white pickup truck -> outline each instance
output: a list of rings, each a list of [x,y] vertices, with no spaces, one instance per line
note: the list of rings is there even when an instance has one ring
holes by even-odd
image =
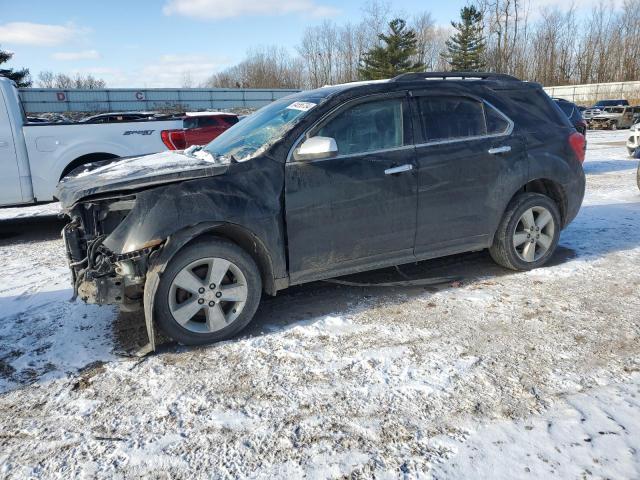
[[[159,152],[167,149],[161,138],[161,131],[182,128],[183,120],[146,120],[130,122],[94,124],[80,123],[57,124],[28,123],[14,83],[7,78],[0,78],[0,207],[52,201],[56,185],[66,173],[83,164],[117,157],[134,156]]]

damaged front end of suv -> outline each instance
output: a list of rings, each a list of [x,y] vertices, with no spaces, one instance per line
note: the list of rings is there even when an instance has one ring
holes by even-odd
[[[151,257],[163,243],[163,239],[148,241],[123,254],[113,250],[118,239],[112,235],[135,205],[136,196],[132,195],[127,197],[89,201],[76,204],[68,213],[71,220],[62,231],[72,275],[74,292],[73,299],[77,297],[89,304],[110,304],[119,305],[121,309],[133,311],[141,308],[145,281]]]
[[[185,212],[185,206],[174,200],[170,190],[186,180],[208,178],[222,174],[228,169],[228,162],[206,160],[179,152],[164,152],[158,154],[86,165],[61,180],[56,193],[69,220],[62,233],[72,276],[73,296],[91,304],[118,305],[122,311],[134,311],[143,309],[145,288],[153,262],[177,227],[178,212]],[[151,349],[155,348],[150,314],[146,315]],[[192,221],[188,215],[182,215],[187,221]],[[188,187],[185,195],[189,197]]]

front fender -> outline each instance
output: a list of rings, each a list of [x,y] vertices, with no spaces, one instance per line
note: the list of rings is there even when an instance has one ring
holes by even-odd
[[[267,159],[257,160],[232,165],[226,173],[219,176],[185,180],[137,192],[134,207],[104,241],[104,246],[116,254],[130,253],[164,241],[181,231],[196,231],[200,228],[210,229],[217,224],[229,224],[239,226],[261,241],[272,260],[274,277],[279,278],[286,276],[286,265],[284,247],[283,203],[282,199],[283,179],[283,165]]]

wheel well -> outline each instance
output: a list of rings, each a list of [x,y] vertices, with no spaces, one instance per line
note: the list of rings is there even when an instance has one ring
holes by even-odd
[[[77,158],[67,165],[64,169],[59,179],[61,179],[74,169],[82,165],[98,161],[111,159],[118,158],[118,155],[113,154],[104,152],[98,152],[84,155]]]
[[[189,240],[188,244],[207,236],[215,236],[224,238],[235,243],[247,252],[254,260],[259,268],[264,290],[268,295],[275,295],[277,291],[275,284],[271,257],[267,249],[259,238],[249,231],[242,227],[232,224],[222,224],[213,227],[197,235]]]
[[[518,194],[524,192],[528,192],[544,194],[553,200],[556,204],[560,212],[562,224],[564,225],[566,221],[567,203],[566,195],[561,185],[549,179],[536,179],[529,182],[518,191],[514,197]]]

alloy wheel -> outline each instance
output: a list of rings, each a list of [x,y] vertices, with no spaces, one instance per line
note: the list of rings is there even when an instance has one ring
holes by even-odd
[[[540,206],[536,206],[526,210],[519,219],[513,237],[513,245],[518,256],[522,260],[526,262],[535,262],[544,256],[551,247],[553,242],[555,231],[555,226],[553,218],[551,214],[546,208]]]
[[[221,330],[233,322],[241,313],[246,303],[248,295],[248,290],[246,278],[238,266],[226,259],[212,257],[200,259],[190,263],[179,271],[172,281],[169,291],[169,307],[172,315],[176,322],[184,328],[197,333],[211,333]]]

